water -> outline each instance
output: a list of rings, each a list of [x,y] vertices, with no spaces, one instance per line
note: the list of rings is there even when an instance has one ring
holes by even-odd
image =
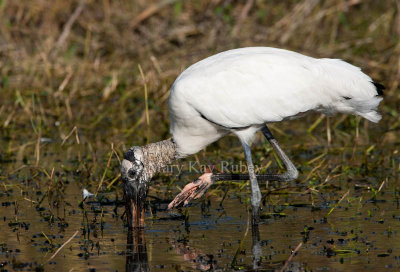
[[[347,188],[314,195],[314,207],[308,194],[300,193],[304,188],[285,192],[285,196],[274,194],[267,196],[267,205],[263,207],[261,222],[259,226],[259,238],[249,222],[251,218],[247,202],[250,191],[229,192],[220,207],[222,193],[199,201],[189,208],[166,212],[167,201],[151,201],[152,212],[147,212],[146,231],[133,234],[133,239],[127,242],[128,234],[121,218],[124,208],[112,192],[103,196],[110,200],[108,204],[102,199],[103,206],[94,200],[88,200],[79,207],[82,197],[78,183],[70,181],[57,204],[47,205],[37,205],[45,192],[32,194],[34,189],[27,193],[19,186],[5,186],[0,195],[2,221],[0,221],[1,263],[3,269],[26,271],[34,270],[42,265],[46,271],[83,271],[93,269],[97,271],[123,271],[128,267],[132,270],[139,267],[153,271],[186,271],[214,269],[223,271],[240,270],[253,270],[254,247],[261,249],[261,271],[279,271],[297,246],[303,243],[288,267],[288,271],[397,271],[400,267],[400,247],[399,232],[400,220],[398,199],[393,192],[381,191],[374,202],[371,198],[371,191],[357,188],[354,184],[348,184]],[[57,249],[77,231],[78,233],[51,261],[47,262]],[[350,194],[326,217],[327,213],[349,188]]]
[[[226,137],[196,157],[180,161],[183,171],[180,176],[162,174],[153,180],[148,196],[145,230],[130,236],[124,223],[124,206],[118,174],[119,163],[110,146],[93,137],[82,135],[80,143],[72,139],[63,146],[60,140],[41,144],[39,164],[36,168],[35,142],[11,141],[5,138],[0,144],[5,150],[0,157],[0,267],[4,270],[30,271],[34,270],[57,271],[144,271],[199,271],[204,270],[227,271],[237,270],[252,271],[256,266],[261,271],[280,271],[287,262],[286,271],[398,271],[400,267],[399,156],[396,145],[372,144],[360,137],[358,145],[353,147],[354,139],[338,136],[328,149],[323,137],[317,138],[304,134],[289,135],[281,140],[300,172],[298,180],[289,184],[281,183],[259,184],[264,198],[259,229],[252,228],[249,204],[250,190],[245,183],[216,183],[202,199],[194,201],[190,207],[166,211],[167,205],[187,182],[201,175],[188,170],[189,161],[210,161],[219,166],[225,159],[232,165],[244,164],[242,150],[236,138]],[[272,161],[270,172],[279,168],[269,146],[259,138],[252,147],[254,164],[264,166]],[[99,198],[89,199],[82,203],[82,191],[84,187],[94,194],[99,187]],[[127,148],[116,144],[118,153]],[[371,139],[379,139],[378,135],[370,134]],[[292,251],[297,248],[297,253],[291,257]],[[59,248],[71,238],[70,242]]]

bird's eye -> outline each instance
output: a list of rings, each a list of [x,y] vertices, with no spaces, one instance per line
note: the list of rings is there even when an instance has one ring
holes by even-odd
[[[136,171],[132,168],[128,170],[128,175],[130,178],[134,178],[136,174]]]

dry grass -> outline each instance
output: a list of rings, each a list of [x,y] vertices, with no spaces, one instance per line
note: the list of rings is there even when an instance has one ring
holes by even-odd
[[[276,130],[282,132],[293,150],[301,151],[317,143],[326,144],[324,135],[328,135],[328,143],[349,146],[357,129],[357,143],[365,146],[365,152],[378,141],[377,145],[399,143],[395,135],[399,129],[398,108],[400,97],[398,90],[400,74],[400,17],[398,1],[349,0],[320,1],[316,0],[288,1],[263,1],[259,0],[241,1],[224,0],[186,1],[169,0],[153,1],[142,0],[134,1],[89,0],[73,1],[50,0],[16,1],[0,0],[0,111],[1,161],[10,162],[0,176],[7,176],[25,164],[49,171],[54,167],[59,171],[78,171],[97,185],[100,179],[106,185],[114,184],[117,171],[116,166],[123,150],[132,144],[140,144],[168,137],[168,123],[167,102],[170,86],[183,69],[194,62],[217,52],[237,47],[252,46],[269,46],[286,48],[313,56],[342,58],[360,67],[378,81],[387,86],[386,98],[382,108],[384,119],[375,129],[375,137],[371,141],[367,122],[359,124],[355,118],[338,117],[330,120],[327,132],[323,122],[312,124],[319,116],[314,116],[292,123],[276,126]],[[304,135],[308,127],[313,137],[306,137],[302,145],[293,141],[294,135]],[[46,138],[50,138],[53,144],[46,144]],[[68,166],[67,161],[80,162]],[[138,67],[143,68],[142,76]],[[258,160],[264,161],[260,154]]]

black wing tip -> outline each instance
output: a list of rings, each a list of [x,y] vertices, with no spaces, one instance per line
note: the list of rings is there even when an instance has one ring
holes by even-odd
[[[377,91],[378,95],[379,96],[384,95],[383,90],[385,90],[386,89],[384,85],[381,84],[376,82],[372,82],[374,85]]]

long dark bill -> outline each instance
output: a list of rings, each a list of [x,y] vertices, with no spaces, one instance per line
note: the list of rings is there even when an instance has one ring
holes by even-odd
[[[124,180],[124,195],[126,211],[127,221],[129,230],[140,228],[144,228],[145,216],[145,203],[147,192],[147,187],[145,183]]]

